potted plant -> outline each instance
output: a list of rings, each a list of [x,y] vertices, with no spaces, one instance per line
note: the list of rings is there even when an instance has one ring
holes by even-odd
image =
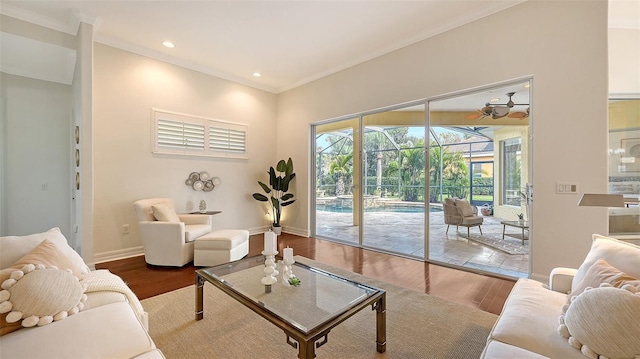
[[[259,180],[258,183],[266,194],[258,193],[253,193],[253,198],[262,202],[269,202],[271,206],[273,215],[273,220],[272,229],[278,236],[281,232],[281,226],[280,221],[283,207],[293,204],[295,201],[293,193],[288,193],[290,184],[296,176],[293,170],[293,163],[291,157],[287,161],[281,160],[277,163],[276,168],[270,166],[269,175],[269,186]]]

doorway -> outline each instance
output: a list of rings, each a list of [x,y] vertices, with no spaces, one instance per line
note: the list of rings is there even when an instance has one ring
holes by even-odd
[[[531,113],[530,89],[532,82],[528,79],[457,94],[428,101],[431,133],[429,148],[430,188],[432,202],[441,204],[444,209],[444,218],[437,218],[431,213],[428,234],[428,260],[475,270],[513,277],[528,277],[530,270],[529,249],[532,238],[530,231],[532,220],[530,209],[531,198],[531,144],[529,140]]]

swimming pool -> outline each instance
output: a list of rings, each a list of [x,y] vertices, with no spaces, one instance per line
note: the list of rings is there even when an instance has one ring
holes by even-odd
[[[424,207],[412,205],[408,206],[404,206],[400,204],[400,205],[387,206],[371,207],[365,208],[364,212],[367,213],[383,212],[406,213],[424,213]],[[338,213],[352,213],[353,209],[349,207],[341,207],[334,205],[317,205],[315,210],[320,211]],[[442,212],[442,207],[435,205],[430,205],[430,212]]]

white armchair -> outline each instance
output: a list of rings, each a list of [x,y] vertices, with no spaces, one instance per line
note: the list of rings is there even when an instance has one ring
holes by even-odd
[[[194,254],[194,240],[199,237],[212,232],[212,221],[210,215],[190,214],[176,215],[173,199],[168,198],[154,198],[139,200],[133,203],[139,223],[140,232],[145,254],[145,260],[148,264],[164,266],[183,266],[193,260]]]

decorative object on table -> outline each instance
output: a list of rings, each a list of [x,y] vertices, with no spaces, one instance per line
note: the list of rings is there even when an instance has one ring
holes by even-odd
[[[264,233],[264,249],[262,253],[265,257],[265,267],[263,271],[265,275],[260,281],[265,285],[265,293],[271,293],[271,285],[277,282],[277,277],[279,273],[277,270],[277,264],[276,266],[275,256],[278,252],[277,251],[277,237],[274,232],[270,231]]]
[[[209,173],[205,171],[200,172],[191,172],[188,177],[185,181],[185,185],[192,187],[196,191],[210,192],[218,185],[222,182],[219,177],[211,177]]]
[[[259,180],[258,183],[262,189],[269,197],[259,193],[253,193],[253,198],[262,202],[269,202],[271,206],[273,217],[272,229],[276,232],[281,231],[281,225],[280,221],[283,207],[293,204],[296,200],[294,198],[294,194],[288,193],[290,184],[294,180],[295,176],[292,159],[290,157],[287,161],[281,160],[277,163],[276,168],[270,166],[269,173],[269,186]]]
[[[282,284],[285,286],[292,286],[296,287],[300,285],[300,280],[293,274],[292,270],[292,266],[295,262],[293,255],[293,248],[288,247],[283,249],[283,259],[282,261],[283,265]]]
[[[203,200],[201,200],[199,204],[199,207],[200,213],[206,213],[206,208],[207,206],[205,201]]]
[[[520,222],[524,221],[524,214],[522,213],[520,213],[516,216],[518,216],[519,221],[522,221]]]

